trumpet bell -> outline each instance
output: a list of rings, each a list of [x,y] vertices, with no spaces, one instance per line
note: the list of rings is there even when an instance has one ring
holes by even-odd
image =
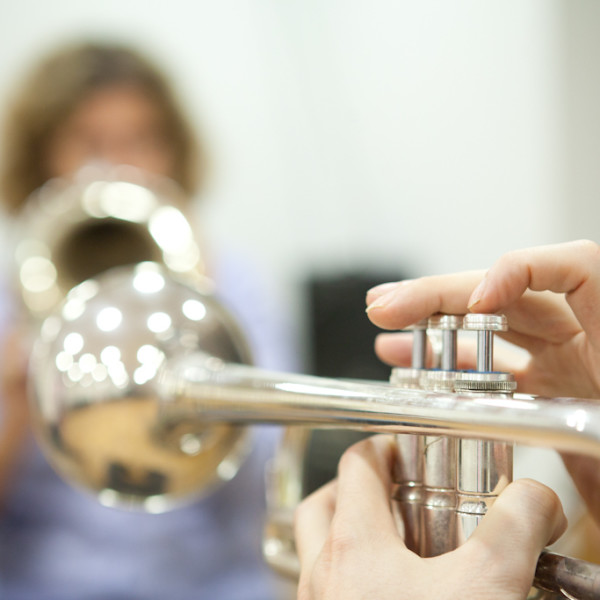
[[[69,481],[94,494],[105,505],[160,512],[206,492],[219,482],[233,478],[245,456],[248,446],[244,428],[226,424],[204,426],[197,421],[185,421],[163,416],[164,407],[157,395],[155,384],[163,364],[170,357],[200,350],[227,361],[250,362],[249,353],[235,324],[229,315],[210,294],[175,281],[170,273],[156,263],[141,263],[134,268],[115,268],[70,290],[61,308],[44,321],[32,355],[30,376],[35,427],[44,450],[58,472]]]
[[[189,223],[182,212],[186,203],[180,188],[169,179],[153,176],[130,166],[87,165],[70,179],[51,179],[30,197],[21,220],[22,236],[16,251],[19,287],[25,307],[32,316],[41,319],[57,307],[72,287],[113,267],[136,264],[145,261],[159,262],[175,273],[198,277],[204,270],[199,249]]]

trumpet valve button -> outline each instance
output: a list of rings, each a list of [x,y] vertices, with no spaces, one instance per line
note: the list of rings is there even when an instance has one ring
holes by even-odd
[[[437,314],[430,317],[427,322],[427,327],[430,329],[451,330],[455,331],[463,328],[464,317],[462,316],[445,314]]]
[[[508,323],[505,315],[480,314],[474,313],[465,315],[463,321],[463,329],[477,332],[477,371],[485,372],[489,372],[493,371],[493,334],[497,331],[508,331]]]
[[[462,327],[464,330],[477,331],[489,331],[493,332],[498,331],[508,331],[508,322],[505,315],[471,313],[464,315],[463,320]]]
[[[441,332],[441,346],[440,365],[441,369],[448,371],[452,371],[456,369],[457,342],[457,330],[461,329],[463,322],[463,317],[454,315],[438,314],[429,318],[428,323],[428,329]]]
[[[456,392],[477,392],[500,393],[511,393],[515,391],[517,386],[513,374],[506,372],[490,372],[462,371],[457,373],[454,382],[454,388]]]

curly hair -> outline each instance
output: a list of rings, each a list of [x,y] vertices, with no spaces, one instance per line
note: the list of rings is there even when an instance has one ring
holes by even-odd
[[[93,92],[113,85],[127,84],[139,87],[147,97],[154,101],[164,118],[169,143],[173,149],[176,160],[172,177],[189,195],[193,194],[205,176],[206,162],[204,150],[185,117],[166,78],[149,60],[133,49],[123,45],[85,42],[62,48],[45,59],[31,72],[17,93],[7,112],[4,125],[3,160],[0,166],[0,199],[7,211],[15,213],[20,211],[29,195],[48,179],[45,166],[45,155],[49,142],[57,128],[66,120],[84,99]]]

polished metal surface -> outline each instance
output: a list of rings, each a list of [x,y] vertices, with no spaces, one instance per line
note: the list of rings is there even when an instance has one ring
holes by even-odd
[[[600,405],[597,401],[572,398],[551,399],[522,394],[507,397],[405,389],[383,382],[355,382],[294,374],[282,374],[224,362],[202,354],[197,354],[169,364],[169,368],[164,370],[161,384],[164,396],[170,398],[174,407],[178,400],[186,403],[191,414],[210,422],[227,421],[241,423],[291,423],[314,426],[355,428],[373,432],[437,434],[504,441],[508,440],[534,446],[548,447],[600,458]]]
[[[155,261],[164,265],[173,273],[197,278],[203,271],[202,257],[190,225],[183,212],[186,202],[180,189],[169,179],[154,176],[133,167],[96,164],[85,166],[70,179],[52,179],[29,198],[19,224],[21,240],[16,250],[17,276],[23,302],[28,312],[35,317],[42,318],[58,305],[73,286],[114,266],[133,265],[143,261]]]
[[[495,499],[513,479],[513,445],[507,442],[491,442],[487,440],[461,439],[458,444],[457,520],[457,545],[464,543],[471,535]],[[476,371],[465,371],[458,374],[455,383],[455,391],[481,393],[499,398],[508,397],[516,388],[513,375],[509,373],[495,372],[493,362],[493,336],[495,331],[507,331],[507,321],[505,315],[491,315],[469,314],[464,317],[463,326],[465,330],[477,331],[477,350]]]
[[[412,367],[415,369],[423,369],[426,365],[427,343],[427,318],[409,328],[413,331],[412,352]]]
[[[156,396],[156,380],[163,366],[174,356],[202,350],[219,359],[238,362],[249,361],[248,353],[233,322],[213,297],[176,282],[168,277],[166,269],[154,263],[141,263],[133,268],[115,268],[97,280],[88,280],[68,293],[60,313],[48,317],[44,322],[31,359],[31,380],[33,384],[36,422],[39,439],[56,469],[68,479],[93,493],[105,505],[139,508],[157,512],[208,489],[218,481],[230,479],[235,474],[246,449],[244,429],[223,422],[206,428],[200,421],[180,419],[177,407],[163,406]]]
[[[395,436],[397,452],[397,458],[394,469],[394,480],[397,484],[393,496],[395,502],[393,506],[396,513],[399,530],[401,531],[407,548],[417,553],[421,552],[424,495],[423,480],[424,463],[422,459],[425,451],[425,436],[413,434],[399,434]],[[398,387],[418,389],[422,387],[421,379],[426,371],[428,318],[423,320],[408,328],[412,332],[411,367],[402,368],[398,367],[392,369],[390,382]]]
[[[476,364],[477,371],[484,372],[489,372],[493,371],[493,332],[502,331],[507,331],[508,325],[505,315],[477,314],[468,314],[464,316],[463,325],[463,329],[477,332],[477,359]]]
[[[498,393],[511,393],[515,391],[517,387],[514,377],[511,373],[501,372],[492,372],[488,371],[484,372],[466,371],[457,373],[454,382],[454,390],[460,393],[465,392],[478,392],[491,394]]]
[[[461,439],[458,446],[457,507],[457,545],[464,543],[470,536],[493,502],[505,487],[512,481],[513,463],[513,447],[512,443],[492,442],[485,440]]]
[[[429,436],[424,436],[423,473],[423,499],[421,531],[421,538],[419,546],[419,555],[427,557],[437,556],[456,548],[456,518],[457,454],[458,438],[446,436]]]
[[[457,488],[459,439],[447,436],[424,436],[423,471],[423,502],[421,516],[419,548],[418,553],[425,557],[437,556],[452,550],[458,545],[457,512]],[[458,340],[458,331],[462,326],[464,317],[453,315],[435,315],[429,319],[427,332],[440,332],[441,338],[439,369],[424,369],[419,381],[422,388],[428,390],[454,392],[455,387]]]
[[[396,434],[397,459],[394,468],[394,480],[397,484],[393,496],[399,530],[402,532],[407,548],[417,553],[421,551],[423,498],[423,474],[424,436],[413,434]],[[426,319],[412,327],[412,366],[405,368],[397,367],[392,369],[390,380],[392,384],[400,387],[419,389],[421,385],[420,381],[426,365],[427,343],[427,320]]]
[[[417,553],[421,551],[423,496],[423,461],[425,436],[413,434],[398,434],[396,437],[397,459],[395,463],[393,477],[397,485],[393,496],[396,501],[395,507],[398,511],[400,517],[399,524],[403,532],[406,545],[409,549]]]
[[[534,582],[537,587],[552,594],[551,598],[568,598],[576,600],[597,600],[600,596],[600,572],[597,565],[563,556],[551,553],[543,553],[538,562]]]
[[[457,463],[458,470],[457,483],[457,489],[459,493],[489,495],[497,496],[502,489],[510,482],[512,470],[512,445],[500,442],[490,442],[486,440],[465,439],[460,442]]]
[[[505,315],[500,315],[483,313],[467,313],[463,318],[462,329],[474,331],[491,331],[495,332],[508,330],[508,322]]]
[[[463,320],[463,316],[447,315],[435,315],[428,320],[428,330],[438,330],[441,334],[441,352],[439,368],[444,371],[453,371],[456,369],[457,351],[457,331],[462,328]]]

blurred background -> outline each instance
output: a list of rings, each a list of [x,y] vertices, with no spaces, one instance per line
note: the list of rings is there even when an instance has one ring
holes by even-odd
[[[600,4],[594,0],[376,0],[259,0],[247,1],[169,0],[104,0],[100,2],[23,0],[4,3],[0,25],[0,109],[23,72],[48,50],[67,41],[86,39],[132,42],[170,73],[180,95],[212,149],[215,173],[199,205],[212,243],[240,246],[262,267],[291,316],[307,366],[313,370],[318,347],[347,330],[347,318],[332,322],[339,309],[333,289],[345,299],[356,298],[356,319],[363,321],[363,296],[368,286],[383,280],[487,266],[507,249],[584,237],[599,239],[600,74],[597,65],[600,49]],[[320,331],[323,339],[316,343],[314,331]]]

